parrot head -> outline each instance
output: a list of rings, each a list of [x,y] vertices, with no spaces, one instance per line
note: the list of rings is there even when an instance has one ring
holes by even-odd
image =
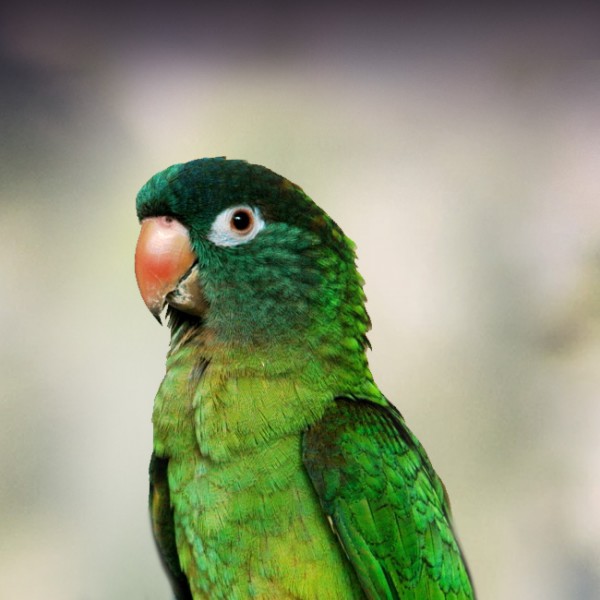
[[[264,167],[237,160],[210,158],[174,165],[153,176],[139,192],[136,205],[141,227],[135,255],[135,272],[141,295],[151,313],[159,320],[166,307],[172,328],[183,324],[207,330],[221,340],[256,341],[303,339],[316,343],[329,335],[364,347],[369,321],[364,306],[363,282],[356,270],[354,245],[334,222],[299,187]]]

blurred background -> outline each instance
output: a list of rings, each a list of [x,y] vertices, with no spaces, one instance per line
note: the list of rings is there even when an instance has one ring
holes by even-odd
[[[58,2],[39,6],[26,2],[0,9],[0,509],[0,597],[33,600],[157,600],[171,598],[151,538],[146,506],[153,398],[163,374],[169,333],[157,325],[140,300],[133,275],[133,255],[138,229],[133,202],[138,189],[155,172],[171,164],[205,156],[229,156],[265,165],[302,186],[356,241],[373,323],[371,365],[380,387],[400,409],[427,449],[451,496],[456,524],[481,600],[600,599],[600,70],[597,16],[590,10],[544,8],[544,12],[436,13],[414,8],[353,4],[316,11],[304,6],[164,4],[92,9]]]

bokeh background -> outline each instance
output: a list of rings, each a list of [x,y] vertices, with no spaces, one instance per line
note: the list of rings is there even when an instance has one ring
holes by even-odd
[[[588,600],[600,598],[600,70],[597,14],[572,5],[527,12],[504,7],[495,14],[355,4],[312,10],[307,5],[150,4],[95,8],[56,2],[38,6],[27,2],[0,9],[0,598],[36,600],[159,600],[171,597],[152,543],[146,507],[153,396],[163,374],[169,332],[157,326],[137,294],[132,263],[137,231],[133,197],[147,178],[165,166],[198,157],[224,155],[263,164],[299,183],[356,240],[373,322],[371,363],[376,379],[423,442],[450,492],[457,526],[481,600]]]

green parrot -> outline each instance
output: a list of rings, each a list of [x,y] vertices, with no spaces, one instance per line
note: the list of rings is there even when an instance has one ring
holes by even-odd
[[[137,195],[137,212],[141,225],[135,260],[137,282],[145,303],[159,321],[165,307],[171,335],[165,375],[155,399],[153,413],[154,442],[150,470],[150,510],[154,536],[177,600],[224,599],[329,600],[340,599],[463,600],[475,598],[467,567],[452,529],[448,497],[424,450],[399,413],[375,385],[366,359],[368,320],[362,279],[355,268],[355,247],[336,224],[301,188],[266,168],[239,160],[208,158],[175,165],[153,176]]]

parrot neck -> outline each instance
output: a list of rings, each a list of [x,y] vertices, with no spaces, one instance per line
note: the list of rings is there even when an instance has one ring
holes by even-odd
[[[323,272],[314,286],[309,286],[302,293],[300,283],[294,289],[299,293],[293,308],[281,300],[276,288],[251,287],[249,293],[268,293],[269,303],[260,310],[257,298],[241,296],[238,287],[220,286],[218,300],[211,297],[204,319],[185,315],[177,310],[170,309],[171,347],[167,362],[167,373],[156,399],[154,412],[155,438],[159,446],[172,443],[180,432],[188,450],[193,448],[214,460],[227,460],[287,435],[304,431],[321,418],[327,407],[338,397],[359,398],[384,404],[383,396],[374,383],[368,365],[366,354],[368,343],[366,335],[370,322],[364,306],[362,280],[354,267],[345,268],[353,257],[352,246],[348,245],[345,261],[329,257],[338,268]],[[280,278],[275,278],[273,286],[280,285]]]
[[[215,460],[226,460],[292,433],[303,431],[322,417],[326,408],[336,397],[361,398],[382,403],[382,395],[373,382],[364,350],[356,343],[335,341],[314,347],[301,339],[296,345],[271,343],[260,346],[223,343],[210,330],[184,328],[174,333],[174,342],[167,360],[167,372],[156,398],[153,419],[155,427],[155,448],[159,453],[188,452],[193,449]]]

